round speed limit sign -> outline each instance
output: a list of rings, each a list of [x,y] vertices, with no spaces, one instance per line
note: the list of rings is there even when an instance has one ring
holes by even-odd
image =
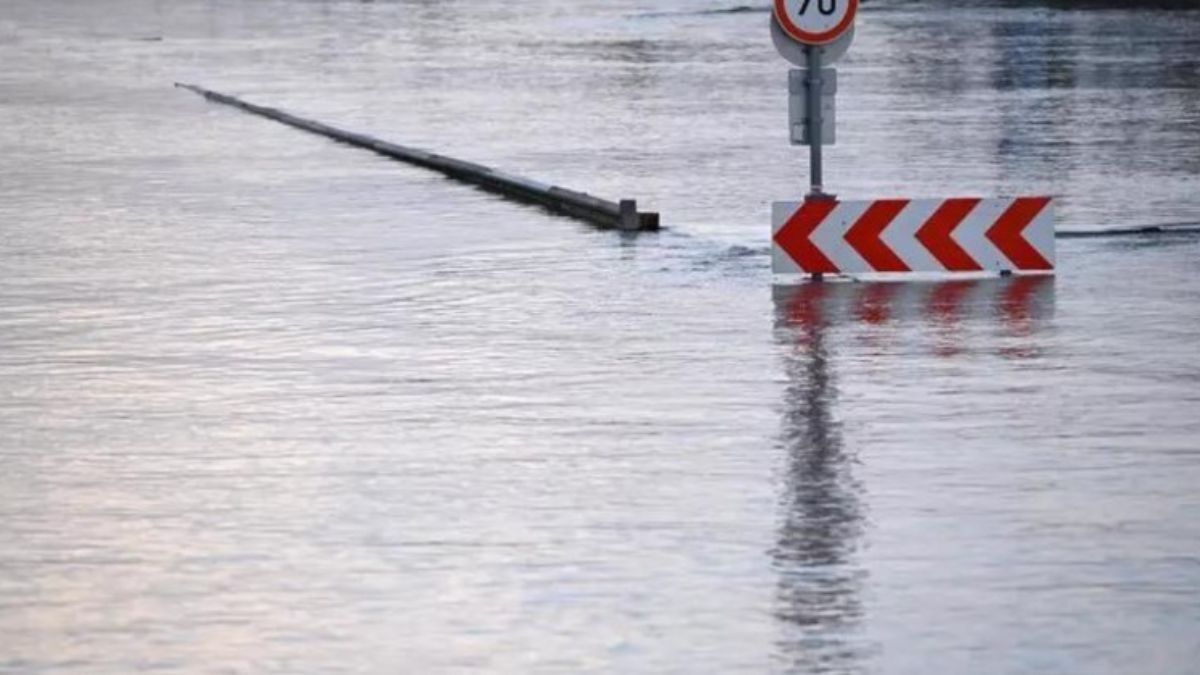
[[[774,0],[774,13],[780,25],[790,37],[801,43],[809,45],[823,45],[834,41],[852,27],[858,10],[859,0]]]

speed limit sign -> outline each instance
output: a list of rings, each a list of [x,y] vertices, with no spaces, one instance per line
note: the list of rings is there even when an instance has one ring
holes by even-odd
[[[859,0],[775,0],[774,12],[779,24],[792,39],[807,45],[824,45],[835,41],[853,26],[859,5]]]

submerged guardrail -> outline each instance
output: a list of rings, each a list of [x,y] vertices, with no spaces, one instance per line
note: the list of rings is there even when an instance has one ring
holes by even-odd
[[[1064,239],[1106,238],[1119,237],[1135,237],[1178,234],[1176,235],[1200,234],[1200,223],[1188,223],[1182,222],[1153,225],[1142,225],[1092,230],[1059,230],[1056,234],[1057,238]]]
[[[660,229],[660,218],[657,212],[638,212],[636,200],[628,199],[613,202],[586,193],[517,176],[486,166],[441,155],[416,148],[395,144],[366,135],[340,129],[274,108],[254,104],[231,96],[190,84],[175,83],[176,87],[194,92],[213,102],[229,106],[346,144],[369,150],[396,160],[436,171],[456,180],[474,185],[489,192],[522,202],[536,204],[556,213],[582,220],[603,228],[615,228],[625,231],[654,231]]]

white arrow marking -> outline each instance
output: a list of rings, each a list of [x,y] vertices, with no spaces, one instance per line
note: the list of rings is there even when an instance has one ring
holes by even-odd
[[[810,239],[839,269],[843,273],[861,273],[874,271],[870,265],[853,249],[845,239],[846,232],[862,216],[872,203],[868,201],[858,201],[854,202],[840,202],[835,209],[816,230]]]
[[[900,257],[911,270],[920,271],[943,270],[943,267],[916,238],[916,233],[940,207],[944,200],[928,199],[911,201],[883,232],[880,239]]]
[[[1010,261],[987,239],[986,234],[1013,203],[1014,199],[987,199],[981,201],[950,235],[984,270],[998,271],[1015,269],[1015,265]]]

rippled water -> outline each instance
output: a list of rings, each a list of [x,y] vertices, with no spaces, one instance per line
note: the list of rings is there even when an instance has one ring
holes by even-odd
[[[767,251],[769,202],[804,190],[804,155],[786,144],[785,64],[771,51],[763,11],[697,0],[579,2],[4,0],[0,19],[0,673],[249,672],[799,672],[1192,673],[1200,655],[1200,237],[1061,241],[1059,277],[908,285],[833,284],[772,289]],[[839,145],[828,152],[827,185],[845,197],[1056,193],[1064,230],[1200,220],[1200,12],[1055,3],[1050,8],[876,1],[866,4],[854,49],[840,65]],[[169,86],[187,80],[339,125],[662,210],[668,232],[634,239],[595,231],[395,163],[216,106]]]

